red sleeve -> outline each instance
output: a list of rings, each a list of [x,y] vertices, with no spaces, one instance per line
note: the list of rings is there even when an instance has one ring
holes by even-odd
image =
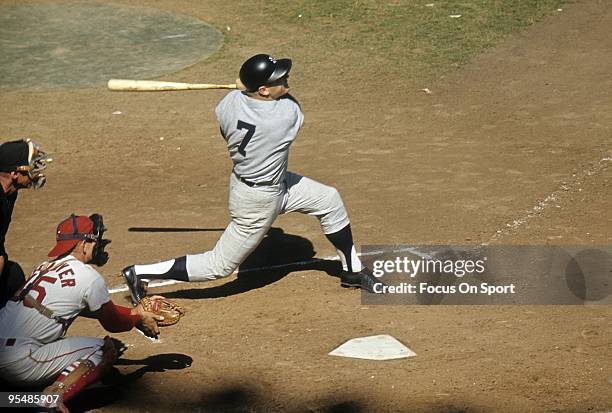
[[[131,309],[126,307],[115,305],[111,300],[101,306],[99,320],[100,324],[108,331],[114,333],[123,332],[131,330],[141,319],[140,315],[131,315]]]

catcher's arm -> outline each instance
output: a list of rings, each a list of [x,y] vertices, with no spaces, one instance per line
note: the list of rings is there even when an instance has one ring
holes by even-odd
[[[102,326],[109,332],[123,332],[128,331],[135,327],[142,331],[146,335],[150,337],[156,337],[159,333],[158,321],[162,321],[163,317],[150,312],[145,311],[140,305],[134,308],[129,308],[116,305],[111,300],[101,306],[101,308],[95,311],[87,313],[86,316],[98,319]]]

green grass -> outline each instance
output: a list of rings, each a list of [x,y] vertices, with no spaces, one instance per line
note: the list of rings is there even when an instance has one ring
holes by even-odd
[[[408,76],[422,77],[422,70],[435,75],[460,66],[485,49],[492,46],[509,34],[534,23],[562,8],[567,0],[501,0],[445,1],[427,0],[418,1],[398,0],[379,1],[369,0],[299,0],[293,1],[267,0],[264,7],[267,14],[272,14],[279,21],[304,31],[311,42],[324,42],[329,53],[321,58],[333,58],[332,54],[336,51],[340,60],[357,62],[361,59],[375,60]],[[448,17],[460,14],[460,18]],[[433,2],[431,8],[426,5]]]

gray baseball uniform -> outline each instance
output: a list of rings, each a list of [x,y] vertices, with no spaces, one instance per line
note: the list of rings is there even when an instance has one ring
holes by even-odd
[[[268,183],[279,184],[284,181],[287,172],[289,147],[295,139],[303,123],[304,117],[298,104],[289,97],[271,101],[256,100],[239,91],[234,91],[227,94],[217,106],[215,111],[232,160],[234,165],[233,171],[240,177],[254,183]]]
[[[288,95],[276,100],[265,101],[252,98],[240,91],[231,91],[221,100],[216,109],[222,135],[227,142],[228,151],[233,162],[233,169],[229,185],[229,206],[231,221],[213,249],[204,253],[186,256],[186,268],[189,281],[206,281],[230,275],[259,244],[279,214],[297,212],[317,216],[325,235],[334,233],[349,225],[349,218],[339,193],[336,189],[287,170],[289,149],[303,123],[304,117],[299,105],[295,99]],[[166,273],[174,265],[175,259],[159,263],[133,266],[136,273],[153,275]],[[360,271],[361,264],[353,247],[351,254],[353,271]]]

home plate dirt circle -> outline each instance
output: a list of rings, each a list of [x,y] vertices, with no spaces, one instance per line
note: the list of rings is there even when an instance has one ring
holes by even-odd
[[[1,6],[0,14],[0,90],[25,89],[82,88],[104,85],[109,78],[129,78],[148,79],[177,71],[204,59],[219,49],[224,41],[222,33],[210,25],[198,19],[157,9],[91,3],[83,4]]]

